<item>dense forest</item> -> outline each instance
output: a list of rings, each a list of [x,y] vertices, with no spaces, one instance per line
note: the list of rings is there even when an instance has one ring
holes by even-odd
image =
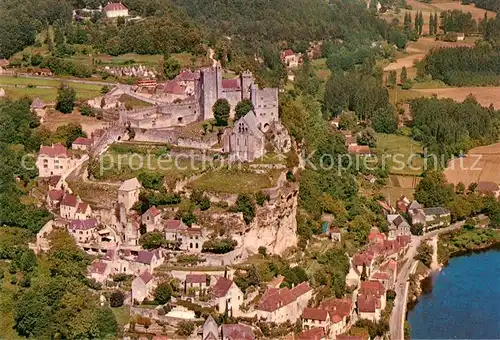
[[[476,7],[497,12],[500,11],[500,2],[497,0],[462,0],[463,5],[464,4],[469,4],[473,3],[477,6]]]

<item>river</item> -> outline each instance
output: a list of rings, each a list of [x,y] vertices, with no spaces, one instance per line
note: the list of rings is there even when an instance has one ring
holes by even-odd
[[[486,251],[452,258],[447,266],[434,276],[424,281],[422,286],[424,291],[415,307],[408,312],[408,318],[412,331],[412,339],[500,339],[500,249],[496,248]]]

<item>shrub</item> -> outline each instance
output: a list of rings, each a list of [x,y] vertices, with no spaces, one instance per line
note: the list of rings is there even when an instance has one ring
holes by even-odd
[[[188,336],[192,334],[195,328],[195,324],[191,321],[182,321],[178,323],[178,327],[176,333],[181,336]]]
[[[120,291],[116,290],[111,293],[109,298],[110,304],[110,306],[114,308],[116,307],[120,307],[123,305],[124,301],[124,294]]]
[[[237,246],[237,242],[236,241],[229,238],[226,238],[222,239],[212,239],[204,242],[202,249],[202,252],[206,252],[210,253],[221,254],[227,253],[233,250]]]

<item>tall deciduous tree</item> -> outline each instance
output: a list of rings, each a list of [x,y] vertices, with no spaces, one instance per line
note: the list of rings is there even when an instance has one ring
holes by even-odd
[[[61,86],[59,87],[57,100],[56,109],[63,113],[68,114],[72,112],[74,107],[76,98],[76,94],[75,90],[71,87],[67,85],[61,84]]]
[[[254,107],[252,101],[248,99],[244,99],[237,104],[235,108],[235,114],[234,121],[238,120],[254,109]]]
[[[230,106],[229,102],[225,99],[218,99],[213,106],[213,112],[215,120],[215,125],[220,126],[227,126],[229,117],[230,117]]]

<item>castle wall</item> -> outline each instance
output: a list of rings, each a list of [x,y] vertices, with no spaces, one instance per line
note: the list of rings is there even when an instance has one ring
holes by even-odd
[[[252,101],[257,118],[262,125],[262,127],[272,121],[278,120],[279,111],[278,104],[278,89],[271,88],[259,89],[255,87],[252,90]],[[264,128],[261,129],[265,130]]]
[[[231,118],[234,118],[236,105],[242,100],[242,91],[240,90],[233,90],[229,91],[224,91],[222,95],[229,103],[231,108],[230,115]]]

